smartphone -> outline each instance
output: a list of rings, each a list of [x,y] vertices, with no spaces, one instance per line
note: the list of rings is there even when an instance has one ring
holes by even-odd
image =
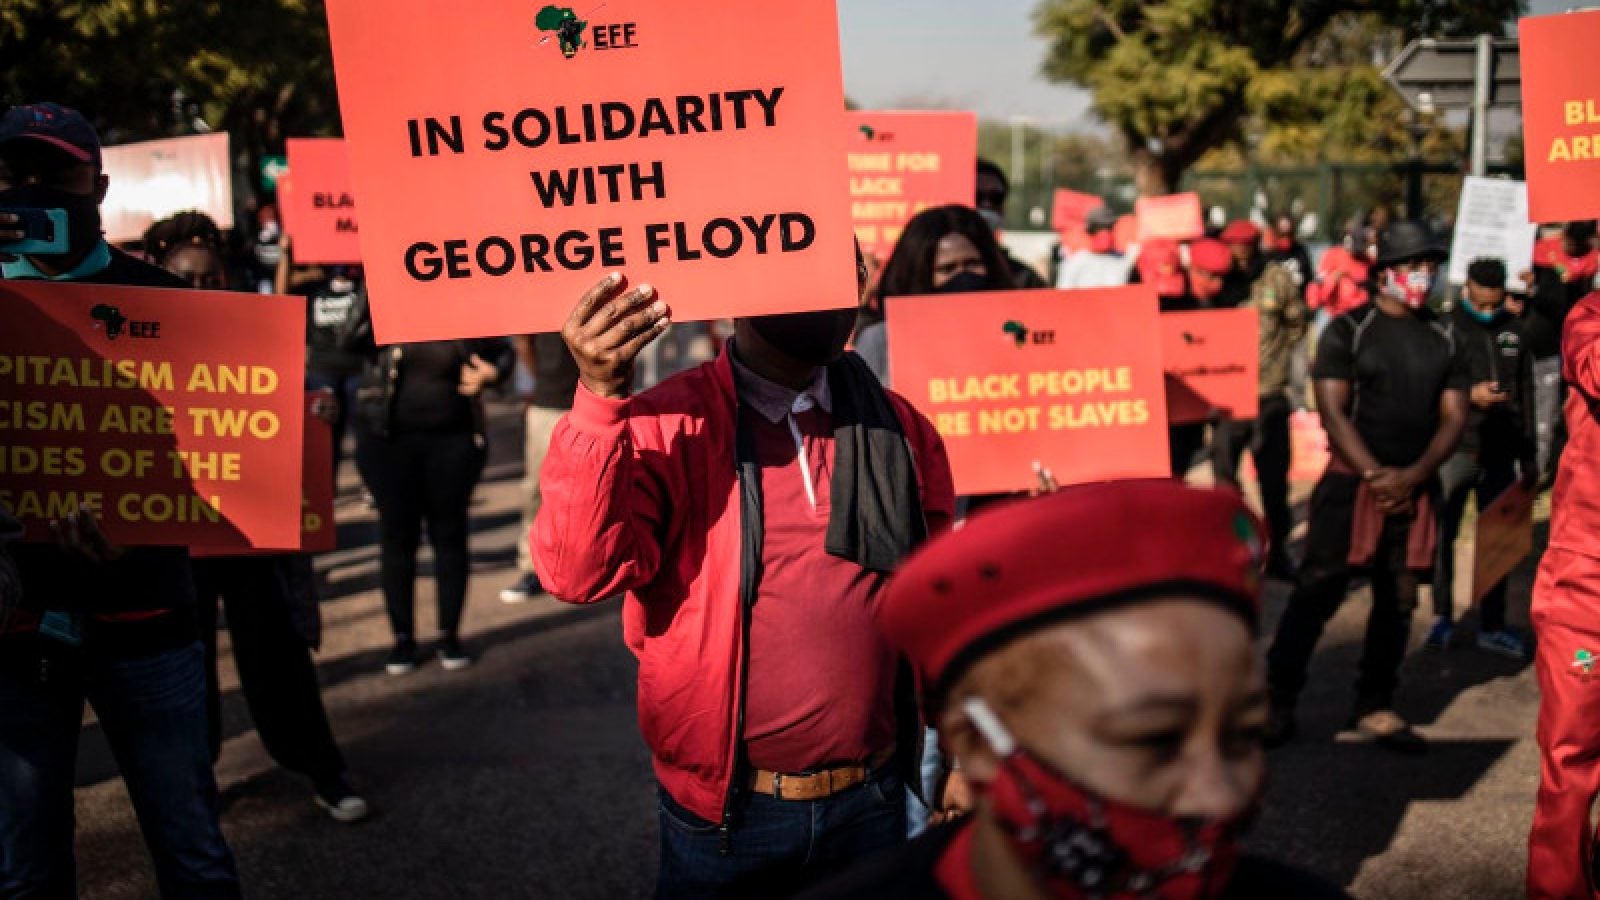
[[[68,249],[67,215],[65,210],[18,207],[0,207],[0,213],[9,213],[19,217],[24,236],[23,240],[11,242],[0,242],[0,252],[19,255],[44,255],[65,253]]]

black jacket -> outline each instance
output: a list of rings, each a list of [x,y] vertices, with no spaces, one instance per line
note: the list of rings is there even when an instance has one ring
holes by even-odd
[[[1459,300],[1446,319],[1448,331],[1466,359],[1472,385],[1493,381],[1510,397],[1505,404],[1486,410],[1471,404],[1460,447],[1462,451],[1476,453],[1484,451],[1522,461],[1534,459],[1535,437],[1532,409],[1533,383],[1532,370],[1533,354],[1529,352],[1524,323],[1505,314],[1488,323],[1479,322]]]
[[[352,415],[359,429],[372,436],[386,439],[391,436],[395,400],[405,357],[405,344],[378,346],[375,340],[366,292],[362,291],[358,299],[357,308],[340,334],[339,345],[343,351],[360,355],[365,361]],[[494,365],[498,373],[498,383],[505,384],[517,362],[512,344],[503,337],[454,340],[463,365],[475,354]],[[487,424],[481,395],[472,399],[474,431],[481,445],[486,438]]]
[[[1543,359],[1560,355],[1562,329],[1567,316],[1576,303],[1593,290],[1586,279],[1567,283],[1556,269],[1544,266],[1535,266],[1535,286],[1529,297],[1523,321],[1523,334],[1529,351],[1534,359]]]

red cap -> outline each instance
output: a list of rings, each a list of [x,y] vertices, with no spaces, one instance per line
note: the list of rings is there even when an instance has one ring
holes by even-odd
[[[1174,241],[1159,239],[1151,239],[1142,244],[1136,266],[1142,281],[1154,288],[1160,297],[1179,297],[1184,295],[1186,287],[1178,244]]]
[[[929,712],[936,710],[946,692],[975,661],[1008,642],[1044,626],[1130,604],[1180,595],[1214,602],[1236,612],[1254,627],[1258,610],[1264,540],[1259,523],[1233,490],[1188,487],[1175,478],[1109,482],[1073,487],[1036,499],[1018,501],[975,516],[962,528],[937,537],[911,558],[894,578],[877,614],[880,629],[915,668]]]
[[[1260,242],[1261,231],[1258,226],[1247,220],[1235,220],[1227,225],[1220,234],[1221,241],[1227,244],[1255,244]]]
[[[1216,276],[1226,275],[1230,272],[1234,264],[1231,251],[1227,245],[1219,240],[1206,238],[1196,241],[1190,245],[1190,257],[1191,267]]]

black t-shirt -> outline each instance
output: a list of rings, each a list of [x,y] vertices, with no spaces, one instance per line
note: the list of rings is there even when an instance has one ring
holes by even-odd
[[[462,366],[468,361],[459,341],[432,341],[407,344],[402,347],[391,425],[394,432],[470,432],[475,428],[472,401],[459,393]]]
[[[358,308],[360,294],[358,290],[334,292],[324,280],[303,293],[307,300],[306,334],[307,352],[307,370],[312,373],[331,377],[352,376],[360,373],[363,365],[362,356],[341,349],[341,336],[348,331]]]
[[[948,896],[937,878],[936,869],[946,849],[968,823],[958,822],[932,829],[905,845],[873,856],[843,874],[799,895],[798,900],[946,900]],[[1239,863],[1221,900],[1348,900],[1347,893],[1319,878],[1284,865],[1257,857],[1244,856]]]
[[[1446,389],[1470,391],[1470,376],[1464,355],[1429,310],[1401,316],[1389,316],[1370,303],[1336,319],[1323,331],[1313,369],[1313,377],[1351,382],[1352,421],[1370,452],[1385,466],[1409,466],[1422,456],[1439,427],[1439,400]]]
[[[198,635],[195,622],[193,584],[186,547],[134,547],[117,560],[97,567],[75,555],[61,552],[49,543],[13,544],[12,553],[22,578],[24,602],[32,609],[89,612],[84,628],[84,648],[100,655],[134,657],[157,653],[195,640]],[[185,289],[190,286],[164,270],[112,248],[110,265],[95,275],[79,279],[75,283]],[[146,616],[161,610],[165,614]]]
[[[535,382],[531,400],[533,406],[551,409],[568,410],[572,408],[579,379],[579,371],[575,360],[565,342],[558,333],[533,334],[532,341],[535,358]]]

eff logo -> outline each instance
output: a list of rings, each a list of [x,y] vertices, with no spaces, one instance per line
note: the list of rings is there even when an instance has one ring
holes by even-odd
[[[1006,322],[1001,329],[1004,333],[1010,335],[1017,347],[1022,348],[1031,343],[1035,345],[1053,345],[1055,340],[1055,331],[1032,331],[1020,321],[1011,320]]]
[[[554,38],[565,58],[570,59],[576,56],[580,49],[591,46],[591,41],[585,38],[585,33],[592,35],[592,45],[595,50],[629,49],[638,46],[636,41],[637,23],[591,24],[586,17],[580,17],[570,8],[547,4],[536,15],[535,25],[541,32],[550,32],[538,42],[541,46]],[[605,7],[607,3],[601,3],[589,12],[589,16]]]
[[[90,314],[95,329],[104,331],[108,340],[116,340],[126,332],[131,338],[142,339],[154,339],[160,337],[160,321],[130,321],[117,307],[107,304],[98,304],[91,309]]]

